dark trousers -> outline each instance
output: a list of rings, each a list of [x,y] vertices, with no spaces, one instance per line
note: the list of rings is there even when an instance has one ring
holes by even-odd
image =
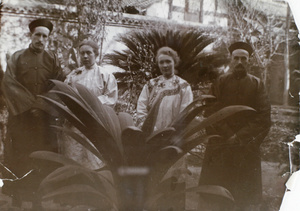
[[[16,116],[10,115],[8,119],[8,136],[5,142],[5,153],[4,158],[5,164],[10,170],[13,173],[19,178],[24,177],[23,179],[16,181],[6,181],[3,188],[4,193],[8,194],[8,195],[21,197],[21,200],[31,200],[36,194],[39,185],[43,178],[52,171],[54,167],[53,165],[45,164],[44,161],[31,159],[29,156],[32,152],[44,150],[48,151],[57,152],[58,150],[57,138],[54,129],[49,125],[55,125],[55,118],[43,111],[39,111],[38,114],[33,115],[28,111]],[[25,177],[23,176],[29,172],[31,172]]]

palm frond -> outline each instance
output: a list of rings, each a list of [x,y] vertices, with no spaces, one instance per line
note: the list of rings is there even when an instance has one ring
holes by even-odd
[[[203,74],[210,71],[210,66],[219,67],[228,61],[220,60],[220,55],[214,52],[210,54],[209,60],[207,60],[206,54],[203,54],[204,49],[209,45],[215,42],[216,37],[210,35],[204,30],[192,30],[172,29],[155,29],[139,30],[133,31],[128,34],[120,36],[119,41],[128,48],[122,52],[116,51],[105,56],[106,61],[110,64],[117,66],[127,71],[135,72],[138,74],[142,74],[141,70],[149,61],[147,57],[149,53],[154,57],[155,54],[160,47],[168,46],[177,51],[181,59],[181,62],[178,67],[179,75],[192,84],[196,84],[200,81]],[[160,73],[153,59],[152,64],[146,71],[152,72],[153,77]],[[127,63],[129,59],[131,63]]]

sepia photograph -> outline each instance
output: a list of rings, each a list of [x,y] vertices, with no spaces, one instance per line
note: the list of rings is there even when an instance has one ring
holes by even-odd
[[[0,0],[0,210],[7,211],[298,211],[300,206],[300,27],[300,0]]]

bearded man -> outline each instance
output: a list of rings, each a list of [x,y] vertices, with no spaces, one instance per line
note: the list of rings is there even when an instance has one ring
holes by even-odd
[[[226,73],[218,78],[211,88],[212,93],[216,98],[216,103],[210,112],[212,113],[227,106],[236,105],[241,105],[248,106],[256,110],[256,112],[241,112],[215,125],[208,131],[212,134],[220,135],[221,138],[210,140],[207,146],[203,163],[200,179],[200,185],[218,185],[228,189],[235,199],[235,206],[234,210],[259,210],[262,198],[261,160],[260,155],[260,146],[268,132],[271,124],[270,117],[270,105],[265,87],[262,81],[249,73],[249,68],[250,64],[249,59],[253,51],[252,47],[248,44],[244,42],[235,42],[228,48],[231,56],[230,70]],[[225,210],[224,207],[219,210]],[[233,208],[228,209],[233,211]]]
[[[55,124],[54,110],[49,107],[38,95],[46,95],[53,86],[51,79],[62,80],[64,79],[63,73],[56,55],[50,51],[45,50],[53,25],[49,20],[43,19],[38,19],[33,21],[29,24],[29,28],[31,35],[31,42],[28,48],[16,52],[10,57],[2,83],[2,87],[9,113],[8,124],[8,139],[5,144],[6,152],[4,159],[7,166],[17,177],[22,179],[11,182],[7,181],[4,186],[4,192],[12,196],[14,205],[21,206],[21,202],[27,198],[32,199],[31,195],[35,195],[40,182],[42,170],[36,168],[29,156],[33,151],[44,150],[57,152],[58,148],[57,139],[55,132],[50,126]]]

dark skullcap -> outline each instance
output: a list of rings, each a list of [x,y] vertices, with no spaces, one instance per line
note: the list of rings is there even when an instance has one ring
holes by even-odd
[[[45,19],[37,19],[33,21],[29,24],[29,26],[30,32],[33,33],[34,29],[39,26],[43,26],[48,28],[50,30],[50,34],[51,33],[53,29],[53,25],[49,20]]]
[[[249,53],[249,57],[253,52],[253,48],[249,44],[245,42],[239,41],[240,42],[236,42],[230,45],[228,49],[229,49],[231,55],[233,51],[237,49],[241,49],[245,50]]]
[[[97,55],[99,55],[99,47],[98,43],[95,42],[95,41],[87,39],[88,40],[83,40],[83,41],[79,43],[79,48],[84,45],[87,45],[93,48],[94,49],[94,53]]]

